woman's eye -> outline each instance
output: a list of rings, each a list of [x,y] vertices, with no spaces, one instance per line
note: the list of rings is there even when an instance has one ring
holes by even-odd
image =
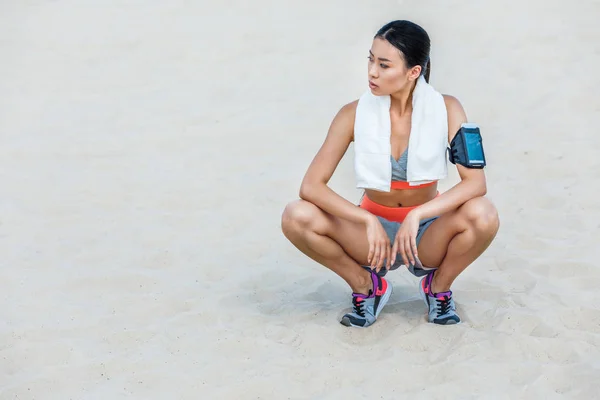
[[[384,69],[388,68],[388,66],[384,64],[380,64],[380,67]]]

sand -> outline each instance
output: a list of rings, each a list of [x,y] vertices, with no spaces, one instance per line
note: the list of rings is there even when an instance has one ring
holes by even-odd
[[[112,1],[92,2],[26,0],[0,3],[0,399],[9,399],[515,399],[598,399],[600,369],[599,234],[600,145],[599,2],[590,0],[567,1],[303,1]],[[389,274],[396,291],[377,323],[366,330],[344,328],[337,320],[349,307],[350,292],[341,279],[297,251],[280,233],[280,216],[285,204],[297,197],[300,181],[337,110],[366,89],[366,58],[372,35],[383,24],[400,17],[425,26],[433,40],[431,84],[461,100],[470,119],[483,127],[488,158],[488,195],[499,209],[502,226],[495,242],[456,282],[453,288],[463,324],[451,327],[428,325],[417,289],[417,279],[404,270]],[[351,148],[331,181],[331,187],[350,200],[356,202]],[[458,181],[455,172],[442,185],[443,191]]]

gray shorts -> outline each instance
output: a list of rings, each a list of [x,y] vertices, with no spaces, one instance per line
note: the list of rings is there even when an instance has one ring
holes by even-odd
[[[391,243],[395,240],[396,235],[402,223],[390,221],[382,217],[377,216],[388,236]],[[421,264],[420,260],[416,259],[414,264],[410,264],[407,269],[415,276],[420,277],[425,275],[435,268],[429,268],[425,267]],[[418,232],[416,238],[416,245],[418,246],[423,235],[426,230],[438,217],[433,217],[420,221]],[[405,264],[401,257],[398,253],[395,263],[391,266],[390,270],[394,270]],[[388,271],[385,267],[380,270],[379,275],[384,277]],[[370,270],[370,266],[363,266],[363,268]]]

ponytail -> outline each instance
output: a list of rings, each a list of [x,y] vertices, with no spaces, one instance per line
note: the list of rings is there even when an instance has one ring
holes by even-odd
[[[431,68],[431,63],[429,58],[428,60],[425,68],[425,72],[424,77],[427,83],[429,83],[430,74]]]

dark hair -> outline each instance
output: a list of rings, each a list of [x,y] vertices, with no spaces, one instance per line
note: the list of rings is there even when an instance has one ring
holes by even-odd
[[[408,68],[420,65],[422,68],[421,74],[424,75],[426,81],[429,82],[431,66],[430,59],[430,39],[426,31],[420,26],[412,22],[405,20],[396,20],[386,24],[376,33],[375,38],[380,38],[385,40],[398,49],[403,55]]]

